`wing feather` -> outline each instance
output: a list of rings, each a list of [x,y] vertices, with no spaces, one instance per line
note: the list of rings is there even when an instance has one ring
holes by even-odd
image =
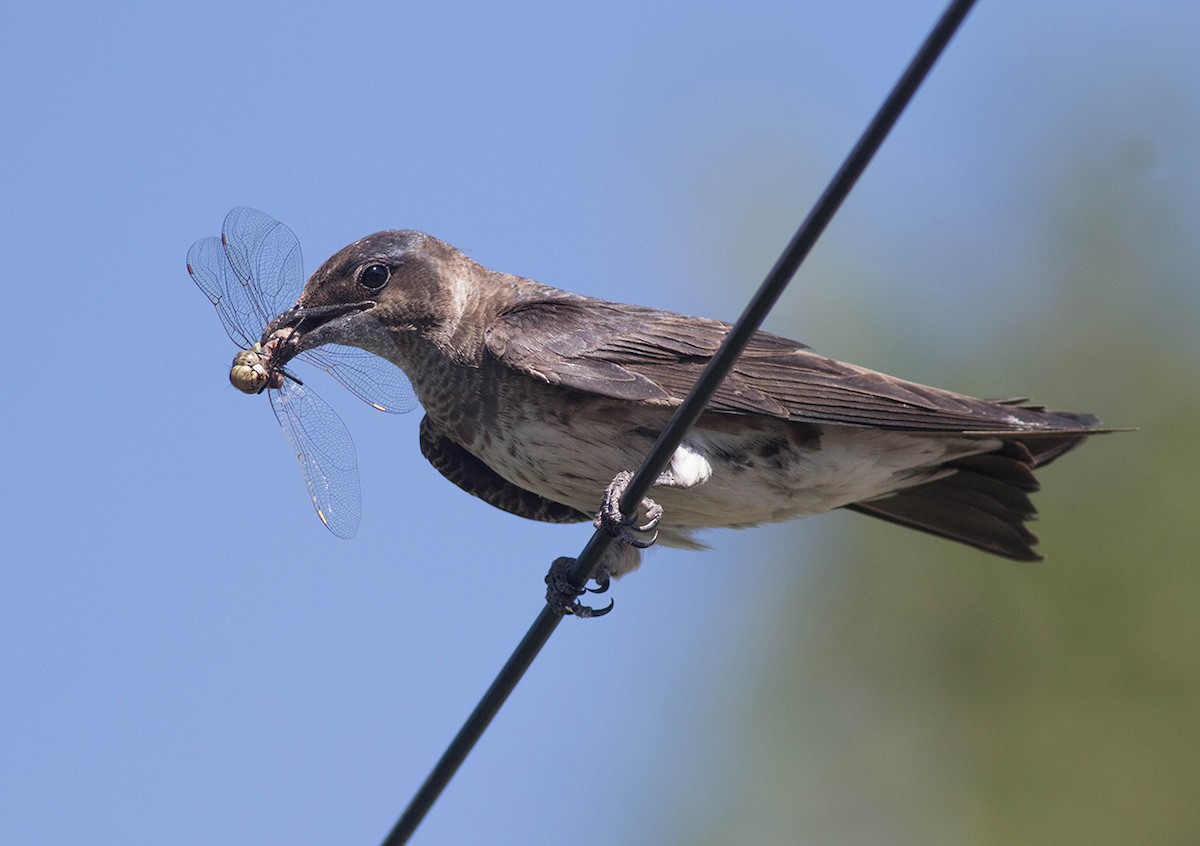
[[[554,293],[512,307],[489,326],[485,346],[504,365],[544,381],[596,395],[666,407],[678,406],[730,329],[729,324],[647,308],[607,302],[546,289]],[[1016,405],[1011,401],[987,401],[909,382],[815,354],[802,344],[762,331],[754,336],[711,402],[710,409],[723,413],[761,415],[804,422],[931,432],[1025,433],[1093,430],[1099,421],[1092,415],[1054,412]]]

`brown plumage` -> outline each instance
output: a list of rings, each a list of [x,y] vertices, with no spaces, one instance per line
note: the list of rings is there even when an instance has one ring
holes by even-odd
[[[273,323],[267,334],[287,327],[299,334],[286,356],[326,343],[350,344],[384,356],[405,370],[426,410],[421,429],[421,452],[453,483],[499,508],[534,519],[560,523],[588,519],[615,472],[635,468],[674,407],[679,404],[729,329],[726,323],[578,295],[482,267],[449,245],[423,233],[392,231],[369,236],[336,253],[310,279],[296,307]],[[1023,524],[1035,513],[1028,494],[1038,487],[1033,471],[1100,431],[1093,415],[1050,411],[1011,400],[982,400],[909,382],[814,354],[800,343],[758,332],[651,494],[666,508],[661,537],[666,544],[696,546],[692,531],[709,526],[746,526],[844,507],[1013,558],[1035,560],[1034,537]],[[637,553],[627,548],[608,568],[616,575],[637,565]]]

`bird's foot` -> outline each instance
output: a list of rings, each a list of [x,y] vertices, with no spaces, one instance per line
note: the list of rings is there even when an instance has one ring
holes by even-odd
[[[583,618],[601,616],[611,611],[613,602],[599,609],[584,605],[579,598],[586,593],[604,593],[610,588],[610,573],[622,574],[636,568],[640,559],[640,550],[652,545],[657,538],[657,528],[663,515],[663,509],[650,498],[643,498],[639,509],[645,513],[645,522],[637,526],[637,514],[627,517],[621,513],[621,499],[632,478],[630,472],[620,472],[606,488],[603,501],[594,521],[596,527],[622,542],[624,546],[609,546],[592,578],[597,587],[576,586],[569,580],[568,573],[575,559],[564,557],[556,558],[545,578],[547,587],[546,600],[551,609],[560,614],[570,614]]]
[[[551,609],[560,615],[569,614],[582,618],[598,617],[607,614],[612,610],[614,603],[611,599],[608,605],[598,609],[580,603],[579,597],[588,592],[603,593],[609,589],[610,580],[606,571],[601,568],[593,578],[597,585],[597,588],[577,587],[568,579],[568,571],[576,559],[568,557],[558,557],[552,564],[545,578],[547,587],[546,600]]]
[[[646,522],[641,526],[636,525],[637,515],[627,517],[622,514],[620,505],[623,494],[632,478],[632,472],[622,471],[616,475],[606,489],[600,509],[594,520],[595,527],[625,543],[639,549],[650,547],[657,540],[657,527],[663,515],[663,508],[649,497],[643,499],[641,505],[646,514]],[[648,533],[650,537],[642,537]]]

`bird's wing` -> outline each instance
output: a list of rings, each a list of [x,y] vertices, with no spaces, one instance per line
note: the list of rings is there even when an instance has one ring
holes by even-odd
[[[491,323],[486,333],[486,350],[504,365],[538,379],[588,393],[662,407],[678,406],[730,329],[728,323],[563,294],[518,304]],[[818,355],[796,342],[761,331],[755,335],[709,404],[711,410],[726,413],[760,415],[805,422],[928,432],[990,433],[1087,431],[1100,422],[1091,415],[1053,412],[1002,401],[982,400],[908,382]]]

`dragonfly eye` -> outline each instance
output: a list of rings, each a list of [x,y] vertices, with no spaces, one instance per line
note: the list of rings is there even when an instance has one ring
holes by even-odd
[[[358,280],[360,284],[369,290],[373,291],[377,291],[383,288],[389,282],[391,271],[388,266],[381,264],[372,264],[363,268],[358,275]]]

